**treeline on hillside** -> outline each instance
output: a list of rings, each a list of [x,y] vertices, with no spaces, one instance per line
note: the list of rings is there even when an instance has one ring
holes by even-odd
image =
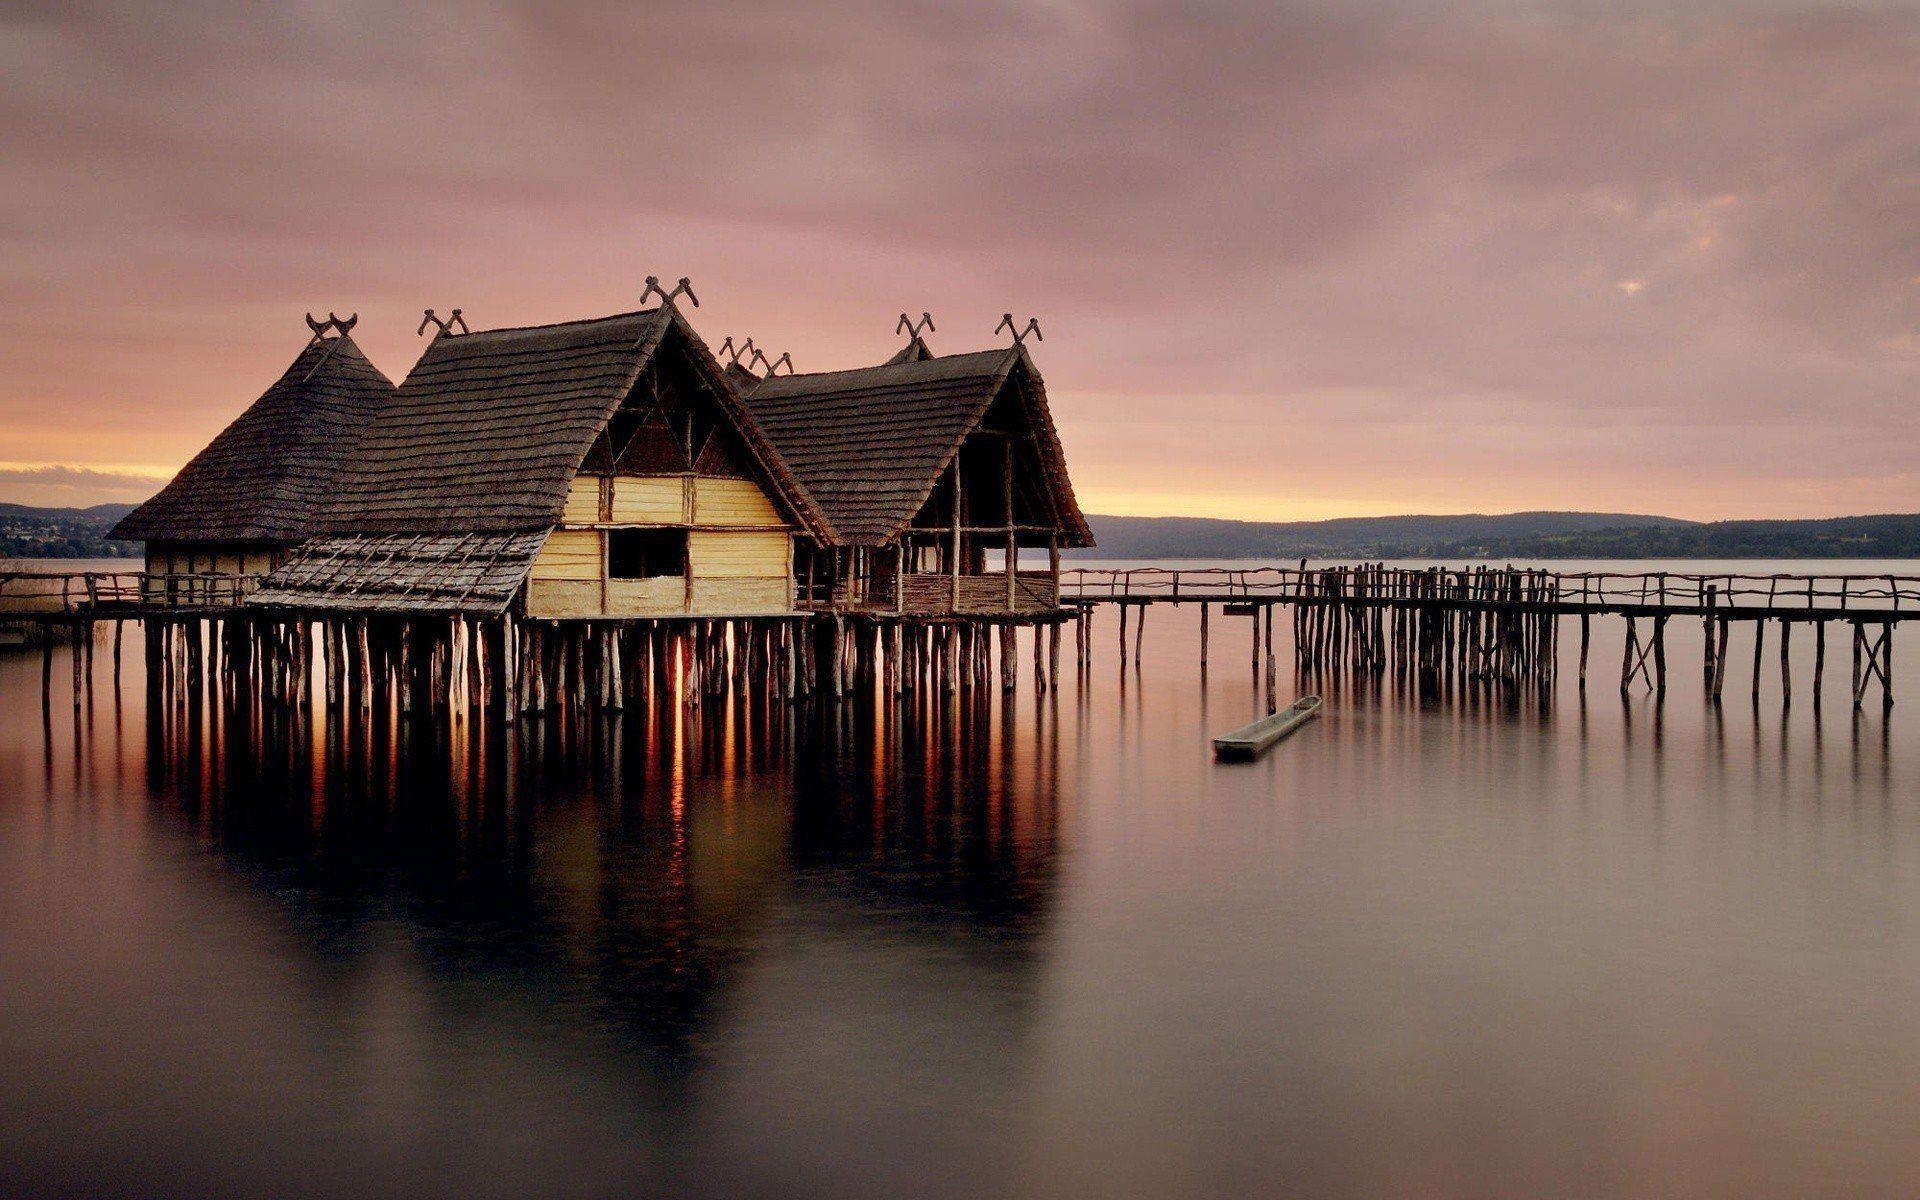
[[[107,539],[104,534],[134,506],[112,503],[83,509],[63,508],[38,508],[22,505],[0,504],[0,558],[93,558],[133,556],[139,553],[139,544]]]
[[[1705,523],[1643,514],[1529,512],[1509,514],[1417,515],[1302,522],[1258,522],[1176,517],[1090,516],[1099,547],[1071,554],[1083,558],[1148,559],[1191,558],[1199,559],[1506,558],[1516,559],[1699,558],[1920,558],[1920,514],[1873,515],[1815,520],[1741,520]],[[138,554],[138,544],[107,540],[104,533],[133,507],[119,503],[80,509],[56,509],[0,504],[0,558],[118,557]]]
[[[1920,514],[1867,516],[1812,520],[1746,520],[1704,523],[1649,515],[1538,512],[1517,514],[1356,518],[1316,522],[1265,523],[1192,518],[1090,517],[1099,547],[1076,553],[1081,558],[1199,559],[1486,558],[1540,559],[1637,558],[1920,558]]]
[[[1517,540],[1494,556],[1582,558],[1839,558],[1884,559],[1920,558],[1920,513],[1798,521],[1743,520],[1710,523],[1696,526],[1585,532],[1532,540]]]

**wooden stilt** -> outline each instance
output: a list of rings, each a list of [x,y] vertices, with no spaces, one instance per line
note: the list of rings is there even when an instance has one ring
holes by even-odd
[[[1856,621],[1851,623],[1853,631],[1852,646],[1852,666],[1851,691],[1853,706],[1856,711],[1860,708],[1863,693],[1862,662],[1865,639],[1864,629],[1861,622]]]
[[[1654,618],[1653,648],[1655,660],[1656,683],[1655,687],[1657,696],[1665,696],[1667,677],[1664,631],[1668,619],[1664,614]]]
[[[1783,704],[1790,704],[1792,695],[1790,664],[1790,639],[1792,624],[1784,618],[1781,623],[1779,657],[1781,681],[1781,696]]]
[[[1200,605],[1200,664],[1202,672],[1206,671],[1209,661],[1209,616],[1211,605],[1203,601]]]
[[[1821,704],[1825,663],[1827,622],[1821,621],[1815,623],[1816,632],[1813,683],[1813,703],[1817,711]]]

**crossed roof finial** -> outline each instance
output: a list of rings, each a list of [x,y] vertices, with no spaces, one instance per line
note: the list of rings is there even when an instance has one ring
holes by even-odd
[[[907,313],[902,312],[896,327],[896,332],[904,332],[911,339],[919,337],[922,331],[936,331],[933,320],[929,312],[923,312],[921,318],[917,321],[912,320]]]
[[[452,309],[448,318],[442,319],[430,308],[425,310],[423,319],[417,331],[417,335],[423,335],[430,324],[437,328],[436,339],[441,336],[449,336],[453,334],[453,327],[457,325],[459,333],[464,334],[470,332],[459,307]]]
[[[305,314],[306,323],[312,332],[311,345],[323,340],[328,330],[333,330],[340,336],[346,336],[357,323],[357,313],[351,314],[343,320],[330,310],[326,321],[317,321],[311,312]]]
[[[732,336],[728,335],[716,353],[716,357],[726,356],[731,364],[739,365],[741,359],[751,354],[754,349],[753,340],[750,336],[736,346]]]
[[[1030,334],[1038,340],[1044,340],[1037,319],[1031,316],[1025,330],[1016,326],[1011,313],[1006,313],[994,331],[997,335],[1003,328],[1011,332],[1016,345],[1023,344],[1026,337]]]
[[[695,307],[699,307],[700,303],[692,288],[689,277],[681,277],[671,291],[666,290],[661,287],[658,277],[650,275],[646,278],[641,300],[643,306],[648,298],[654,295],[660,296],[664,306],[674,307],[676,298],[683,293],[690,299]]]
[[[766,367],[766,377],[770,378],[777,374],[779,366],[786,365],[789,375],[796,372],[789,352],[785,352],[777,359],[770,361],[761,349],[753,348],[747,369],[751,371],[757,363]]]

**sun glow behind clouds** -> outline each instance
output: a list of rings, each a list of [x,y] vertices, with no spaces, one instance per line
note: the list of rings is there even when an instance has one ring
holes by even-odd
[[[1078,499],[1086,512],[1113,515],[1174,516],[1279,522],[1324,520],[1345,517],[1400,515],[1415,511],[1430,511],[1433,507],[1404,496],[1384,497],[1263,495],[1256,492],[1187,492],[1163,489],[1110,488],[1094,486],[1078,489]]]
[[[138,502],[155,493],[178,468],[153,465],[0,462],[0,496],[9,502],[48,507],[84,507],[111,502]]]

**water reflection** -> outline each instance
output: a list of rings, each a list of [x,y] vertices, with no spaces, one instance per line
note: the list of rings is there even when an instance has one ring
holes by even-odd
[[[381,936],[399,916],[424,969],[446,981],[503,980],[528,1003],[563,1004],[608,1029],[670,1076],[697,1066],[713,1022],[773,903],[799,889],[939,948],[970,945],[980,967],[1004,974],[1029,969],[1053,899],[1060,818],[1058,697],[1020,718],[977,688],[956,695],[816,704],[665,704],[610,717],[563,713],[541,720],[490,722],[312,711],[310,720],[236,704],[159,706],[148,716],[148,792],[161,814],[192,829],[270,903],[332,972],[391,952]]]
[[[500,723],[163,704],[145,709],[135,661],[118,738],[105,694],[41,723],[37,661],[1,662],[0,764],[0,1029],[12,1057],[0,1087],[0,1194],[262,1195],[295,1178],[307,1194],[1265,1195],[1279,1179],[1305,1194],[1459,1196],[1674,1192],[1704,1194],[1911,1194],[1920,1181],[1910,1080],[1920,1067],[1920,940],[1911,929],[1920,865],[1914,718],[1850,713],[1841,679],[1820,710],[1706,702],[1698,670],[1677,671],[1665,703],[1562,672],[1543,703],[1459,687],[1434,696],[1393,677],[1297,677],[1329,697],[1324,718],[1255,765],[1214,766],[1205,739],[1264,710],[1264,672],[1249,671],[1250,623],[1215,618],[1211,679],[1200,678],[1197,613],[1155,613],[1140,656],[1117,678],[1111,625],[1091,667],[1045,695],[989,689],[816,704],[704,703]],[[1691,668],[1702,644],[1675,627],[1668,651]]]

